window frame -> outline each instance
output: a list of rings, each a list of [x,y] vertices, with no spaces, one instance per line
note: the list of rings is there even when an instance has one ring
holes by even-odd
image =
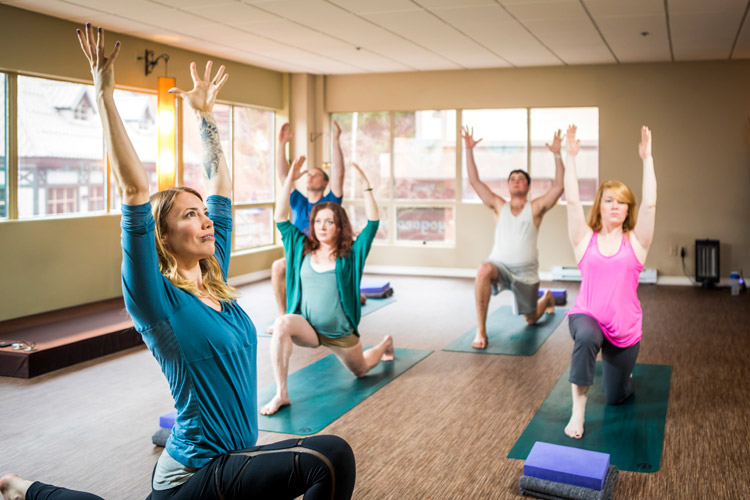
[[[112,207],[113,177],[106,154],[104,141],[102,141],[103,159],[102,173],[105,179],[102,189],[104,200],[104,210],[71,213],[38,215],[20,218],[18,210],[19,163],[18,158],[18,76],[91,86],[93,82],[55,76],[30,74],[14,71],[0,71],[0,78],[4,78],[5,90],[0,97],[5,100],[5,112],[2,118],[5,122],[5,137],[0,139],[4,140],[6,156],[5,215],[0,217],[0,223],[18,220],[25,221],[96,217],[119,214],[119,210]],[[243,254],[271,248],[279,245],[277,233],[273,219],[273,212],[278,193],[275,176],[276,160],[276,129],[278,110],[266,107],[220,100],[216,103],[230,106],[230,123],[229,140],[230,148],[234,147],[234,107],[243,107],[272,112],[271,140],[273,177],[271,201],[232,204],[233,218],[236,210],[255,208],[267,208],[271,210],[271,226],[270,243],[254,247],[237,250],[235,246],[236,222],[231,245],[232,254]],[[176,185],[183,186],[183,103],[177,99],[176,136],[177,168]],[[156,90],[117,85],[115,89],[149,95],[157,95]],[[230,171],[234,179],[233,164],[230,155],[229,162]],[[90,206],[90,198],[79,202],[83,206]],[[72,111],[75,118],[77,109]],[[234,194],[234,182],[231,188]]]

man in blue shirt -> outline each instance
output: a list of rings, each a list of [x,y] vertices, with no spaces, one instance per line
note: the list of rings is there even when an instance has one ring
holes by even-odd
[[[299,175],[307,174],[307,197],[295,188],[290,195],[291,217],[291,222],[307,235],[309,235],[309,218],[313,206],[319,203],[326,202],[341,203],[343,195],[343,186],[345,174],[343,153],[340,143],[341,130],[338,124],[334,122],[333,138],[334,144],[333,159],[330,171],[330,177],[321,167],[310,167]],[[282,258],[273,262],[271,281],[280,316],[286,314],[287,303],[286,296],[286,259]],[[292,139],[293,134],[290,130],[289,123],[285,123],[280,130],[277,149],[277,174],[282,184],[286,181],[290,166],[286,154],[286,143]],[[330,191],[326,193],[330,183]]]

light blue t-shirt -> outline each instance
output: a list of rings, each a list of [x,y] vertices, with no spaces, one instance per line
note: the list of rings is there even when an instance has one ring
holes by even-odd
[[[202,467],[215,457],[231,451],[255,446],[257,438],[257,423],[256,330],[249,317],[235,301],[223,302],[221,311],[217,311],[204,304],[193,294],[176,287],[159,271],[151,203],[134,206],[122,205],[122,280],[125,303],[136,327],[159,364],[168,381],[177,412],[174,427],[165,449],[173,459],[188,467]],[[210,196],[207,200],[209,216],[214,224],[216,249],[215,254],[226,280],[229,263],[232,222],[231,201],[226,197]]]
[[[323,197],[318,201],[312,204],[302,193],[295,189],[290,195],[291,219],[292,224],[299,228],[304,234],[309,236],[309,232],[310,215],[313,207],[319,203],[330,202],[341,204],[343,198],[335,196],[331,190]]]
[[[302,294],[300,307],[302,315],[318,333],[330,338],[340,338],[350,335],[354,330],[343,309],[338,291],[338,286],[335,269],[323,272],[318,272],[313,269],[311,263],[311,253],[304,256],[300,272]]]

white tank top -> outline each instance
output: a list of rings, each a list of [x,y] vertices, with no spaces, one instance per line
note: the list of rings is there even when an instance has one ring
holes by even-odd
[[[495,232],[494,244],[488,260],[503,264],[514,276],[518,280],[525,283],[535,283],[539,281],[538,272],[538,254],[537,243],[538,229],[534,223],[530,202],[526,203],[518,216],[514,216],[511,211],[510,202],[504,204],[499,214]]]

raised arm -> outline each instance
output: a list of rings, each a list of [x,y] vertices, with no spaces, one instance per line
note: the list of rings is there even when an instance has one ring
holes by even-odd
[[[190,68],[194,86],[192,90],[187,92],[175,87],[169,90],[180,97],[195,111],[201,137],[203,176],[208,195],[218,195],[231,198],[231,178],[226,160],[222,148],[216,123],[213,116],[212,111],[218,93],[227,80],[229,75],[224,73],[224,65],[220,67],[215,77],[211,80],[212,61],[208,61],[202,79],[198,75],[195,62],[191,63]]]
[[[277,151],[276,160],[277,174],[282,185],[285,183],[290,167],[286,154],[286,145],[292,138],[294,134],[290,130],[289,122],[282,125],[280,130],[277,145]]]
[[[651,137],[651,131],[644,125],[641,130],[641,141],[639,145],[639,153],[643,162],[643,174],[642,197],[641,205],[638,213],[636,225],[633,232],[644,251],[642,261],[645,261],[645,253],[647,253],[653,240],[655,224],[655,216],[657,196],[657,185],[651,149],[652,144]]]
[[[76,30],[81,47],[89,62],[94,81],[96,102],[102,124],[106,148],[122,202],[127,205],[140,205],[149,201],[149,186],[147,174],[134,149],[116,107],[113,95],[115,86],[114,63],[121,49],[119,40],[108,59],[104,54],[104,31],[99,27],[95,41],[91,24],[87,23],[84,32]]]
[[[555,164],[555,177],[554,182],[547,192],[532,201],[532,210],[535,218],[540,218],[556,204],[563,192],[564,184],[564,167],[560,153],[561,149],[562,135],[561,130],[557,130],[554,134],[552,144],[545,144],[549,151],[553,153]]]
[[[274,215],[274,221],[278,223],[288,220],[290,212],[290,195],[294,188],[296,181],[307,172],[300,169],[307,158],[303,155],[296,159],[289,170],[282,186],[282,190],[277,199]]]
[[[586,222],[583,207],[580,200],[575,158],[579,151],[580,147],[580,140],[576,140],[576,135],[577,127],[574,125],[570,125],[567,130],[566,134],[567,150],[567,167],[564,174],[564,184],[566,196],[569,239],[573,248],[575,257],[577,262],[582,258],[583,254],[593,232]]]
[[[469,182],[484,204],[491,208],[495,213],[499,213],[505,202],[502,198],[494,193],[485,183],[480,180],[474,158],[473,149],[482,139],[476,140],[473,137],[473,129],[464,126],[462,130],[462,136],[464,140],[466,155],[466,163]]]
[[[365,207],[367,219],[373,221],[379,221],[379,211],[378,206],[374,197],[373,190],[365,173],[356,163],[352,162],[352,166],[359,173],[364,189]]]
[[[343,152],[341,147],[340,140],[341,130],[337,122],[334,121],[333,146],[333,160],[330,173],[330,182],[331,192],[338,197],[343,197],[343,189],[345,174],[345,169]]]

